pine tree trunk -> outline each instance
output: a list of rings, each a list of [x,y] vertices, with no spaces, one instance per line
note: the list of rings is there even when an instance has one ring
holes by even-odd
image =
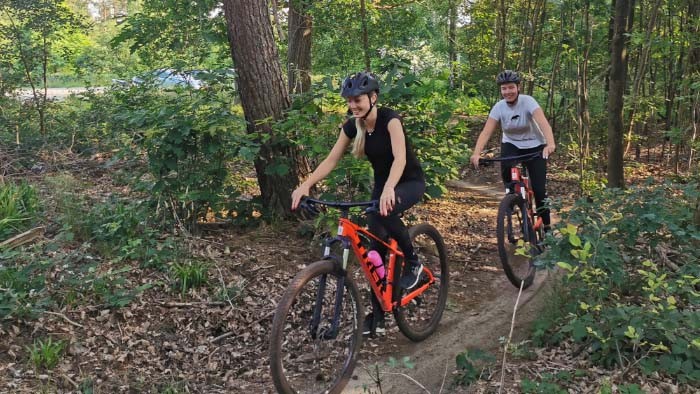
[[[300,178],[308,173],[308,166],[300,154],[299,149],[284,137],[274,136],[270,122],[265,120],[280,120],[290,104],[274,40],[267,0],[225,0],[223,4],[226,18],[232,57],[236,68],[240,98],[248,125],[248,132],[259,135],[260,149],[259,154],[254,162],[264,207],[271,214],[277,217],[290,217],[291,192],[298,184]]]

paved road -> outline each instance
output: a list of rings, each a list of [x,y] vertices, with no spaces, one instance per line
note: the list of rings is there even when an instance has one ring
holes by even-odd
[[[49,88],[47,91],[47,97],[51,99],[55,99],[59,100],[63,99],[72,94],[82,93],[88,89],[84,87],[75,87],[73,88]],[[32,98],[32,91],[28,89],[22,89],[19,93],[19,98],[25,100]],[[105,87],[95,87],[94,90],[98,92],[103,91]]]

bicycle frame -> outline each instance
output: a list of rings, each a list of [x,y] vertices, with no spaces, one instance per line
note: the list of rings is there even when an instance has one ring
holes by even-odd
[[[341,213],[338,225],[337,236],[325,238],[323,258],[334,260],[339,264],[340,272],[337,285],[338,290],[334,303],[334,312],[330,330],[322,334],[325,339],[333,339],[337,334],[341,308],[343,303],[345,280],[347,276],[347,268],[351,250],[357,258],[365,276],[383,311],[390,312],[399,306],[405,306],[422,293],[436,281],[432,272],[428,267],[424,267],[424,272],[428,281],[421,286],[402,296],[400,300],[393,300],[395,285],[393,281],[398,262],[403,261],[404,254],[398,249],[398,243],[392,239],[386,242],[349,219],[349,209],[353,206],[371,206],[377,202],[355,203],[357,204],[339,203],[330,204],[310,198],[306,200],[313,203],[320,203],[339,209]],[[363,244],[360,235],[378,242],[387,248],[389,255],[384,278],[379,278],[375,268],[368,258],[368,251]],[[322,298],[325,291],[326,278],[325,274],[320,281],[312,319],[310,326],[312,337],[316,337],[323,305]],[[343,248],[342,261],[338,261],[338,257],[331,254],[331,246],[339,242]]]
[[[360,263],[361,268],[382,308],[386,312],[390,312],[397,306],[404,306],[427,289],[436,280],[428,267],[424,267],[428,281],[401,298],[400,302],[393,300],[394,286],[396,285],[393,281],[398,261],[404,257],[403,253],[399,250],[397,242],[392,239],[387,243],[364,228],[354,223],[346,217],[342,216],[339,220],[338,236],[327,239],[324,252],[324,258],[330,258],[330,246],[337,242],[341,242],[343,246],[342,269],[344,274],[347,274],[347,266],[351,248]],[[389,256],[386,266],[386,272],[384,278],[379,278],[374,267],[368,258],[368,251],[362,243],[360,235],[364,235],[367,239],[372,239],[387,247]]]
[[[534,200],[534,192],[531,188],[530,181],[527,170],[527,168],[522,162],[517,165],[511,167],[511,183],[506,189],[506,193],[515,193],[520,195],[527,203],[529,220],[533,223],[533,230],[537,231],[543,224],[542,218],[537,214],[533,204]]]

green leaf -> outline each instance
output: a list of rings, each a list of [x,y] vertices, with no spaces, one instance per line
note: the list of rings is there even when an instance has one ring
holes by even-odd
[[[558,266],[563,269],[567,271],[572,271],[573,269],[572,265],[569,264],[565,262],[560,262],[562,261],[558,262],[557,261],[557,266]]]
[[[574,233],[570,233],[568,238],[570,244],[576,247],[580,247],[582,243],[581,242],[581,238],[580,240],[579,236]]]

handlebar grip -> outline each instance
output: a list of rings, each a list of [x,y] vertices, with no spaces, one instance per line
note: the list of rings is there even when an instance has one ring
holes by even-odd
[[[314,217],[318,215],[321,211],[316,206],[314,202],[309,200],[308,196],[303,196],[305,197],[302,197],[299,204],[299,208],[300,208],[305,212],[311,214],[313,218]]]

